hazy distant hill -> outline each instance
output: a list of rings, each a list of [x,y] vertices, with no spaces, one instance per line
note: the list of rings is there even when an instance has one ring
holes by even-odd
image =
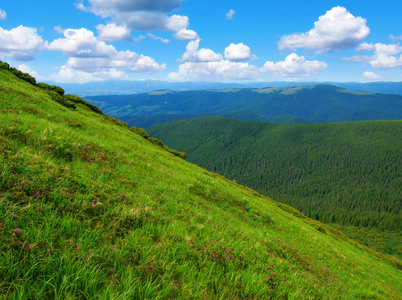
[[[354,91],[328,85],[318,85],[314,86],[289,88],[239,89],[188,91],[177,92],[173,91],[156,91],[143,94],[112,96],[103,96],[89,97],[88,101],[98,106],[107,113],[113,116],[125,120],[130,126],[145,127],[175,119],[184,119],[179,115],[196,116],[222,116],[234,118],[241,120],[266,121],[279,123],[332,122],[345,121],[402,119],[402,96],[398,95],[378,94]]]
[[[61,86],[69,93],[76,94],[87,97],[97,95],[122,95],[144,93],[156,90],[166,90],[179,91],[194,90],[217,89],[240,88],[254,88],[277,87],[285,87],[308,86],[323,84],[332,85],[345,88],[352,90],[365,91],[375,93],[397,94],[402,95],[402,82],[370,82],[366,83],[352,82],[323,82],[319,83],[315,82],[261,82],[239,83],[200,82],[174,82],[155,80],[133,81],[116,80],[114,81],[99,81],[80,84],[62,83],[48,82],[51,84],[56,84]]]

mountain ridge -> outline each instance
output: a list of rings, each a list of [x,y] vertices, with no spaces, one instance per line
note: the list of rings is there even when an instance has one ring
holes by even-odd
[[[49,81],[47,83],[61,86],[69,93],[76,94],[82,97],[87,97],[99,95],[123,95],[149,92],[155,90],[170,90],[177,91],[200,90],[213,89],[242,88],[282,87],[305,86],[321,84],[326,84],[333,85],[353,90],[365,91],[375,93],[397,94],[402,95],[402,82],[369,82],[365,83],[357,82],[285,82],[260,82],[238,83],[201,82],[172,82],[157,80],[127,81],[121,80],[111,81],[91,82],[79,84],[67,83],[60,83]]]
[[[318,85],[316,86],[285,88],[242,89],[189,91],[177,92],[172,90],[168,93],[160,91],[157,95],[155,92],[134,95],[116,96],[98,96],[85,99],[98,106],[113,117],[124,119],[131,126],[144,127],[148,124],[142,123],[145,117],[152,118],[152,125],[172,118],[168,115],[220,116],[235,115],[247,111],[252,112],[258,116],[259,120],[281,122],[321,122],[331,122],[369,120],[402,119],[402,96],[352,91],[329,85]],[[256,119],[251,116],[246,120],[251,121]],[[157,115],[161,115],[161,119],[159,121]],[[291,115],[290,119],[283,117]]]

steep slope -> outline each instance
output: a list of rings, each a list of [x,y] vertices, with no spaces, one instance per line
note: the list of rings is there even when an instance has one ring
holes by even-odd
[[[335,223],[398,232],[402,231],[401,200],[402,173],[401,169],[402,129],[402,121],[378,121],[311,124],[286,124],[280,125],[256,122],[247,122],[215,117],[205,117],[192,120],[171,122],[148,128],[149,133],[174,148],[187,153],[189,161],[237,181],[277,200],[295,207],[310,217],[326,223]],[[399,242],[390,248],[382,243],[377,249],[389,253],[402,254],[400,237]]]
[[[258,299],[301,299],[347,299],[356,298],[401,299],[401,263],[352,242],[331,228],[309,219],[295,210],[189,163],[145,139],[116,120],[107,117],[78,98],[63,95],[55,96],[52,91],[21,81],[8,71],[0,70],[0,293],[6,299],[151,299]]]
[[[143,126],[143,116],[153,116],[153,124],[162,123],[172,119],[169,115],[223,116],[229,116],[235,119],[253,121],[264,121],[290,123],[298,122],[303,123],[307,121],[316,122],[333,122],[346,121],[402,119],[402,96],[398,95],[375,94],[364,92],[352,91],[329,85],[318,85],[314,86],[287,88],[240,89],[189,91],[178,92],[168,91],[157,91],[144,94],[117,96],[103,96],[89,97],[88,101],[98,106],[108,114],[119,119],[124,118],[131,126]]]

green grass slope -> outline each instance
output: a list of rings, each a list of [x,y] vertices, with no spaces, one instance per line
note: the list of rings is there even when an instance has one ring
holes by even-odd
[[[326,223],[333,223],[398,232],[402,231],[401,200],[402,172],[401,168],[402,130],[402,121],[383,121],[305,124],[285,124],[281,125],[255,122],[246,122],[215,117],[206,117],[192,120],[171,122],[148,128],[150,134],[162,140],[171,147],[187,152],[189,161],[241,183],[275,199],[299,209],[308,216]],[[397,244],[377,243],[376,249],[391,254],[402,255],[401,235],[398,234]]]
[[[56,99],[46,90],[20,80],[8,71],[0,70],[0,297],[7,299],[292,299],[402,299],[401,263],[352,242],[335,230],[310,219],[293,209],[189,163],[154,144],[115,120],[105,116],[76,98],[62,96]]]

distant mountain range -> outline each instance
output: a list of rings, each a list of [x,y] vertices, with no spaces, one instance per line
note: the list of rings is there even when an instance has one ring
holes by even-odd
[[[86,100],[98,106],[107,114],[125,121],[131,126],[146,128],[156,124],[179,119],[188,119],[203,116],[220,116],[242,120],[282,123],[336,122],[343,121],[376,120],[390,120],[402,118],[402,95],[381,94],[349,90],[329,85],[310,86],[286,88],[238,89],[183,91],[173,91],[163,90],[140,94],[126,95],[111,95],[87,97]]]
[[[371,82],[367,83],[351,82],[344,83],[340,82],[259,82],[237,83],[195,82],[174,82],[155,80],[133,81],[114,81],[102,81],[90,82],[82,84],[47,82],[53,84],[63,87],[67,93],[74,94],[84,97],[98,95],[122,95],[144,93],[156,90],[184,91],[191,90],[219,89],[238,88],[255,88],[278,87],[285,87],[308,86],[323,84],[332,85],[345,88],[352,90],[357,90],[378,93],[397,94],[402,95],[402,82]]]

